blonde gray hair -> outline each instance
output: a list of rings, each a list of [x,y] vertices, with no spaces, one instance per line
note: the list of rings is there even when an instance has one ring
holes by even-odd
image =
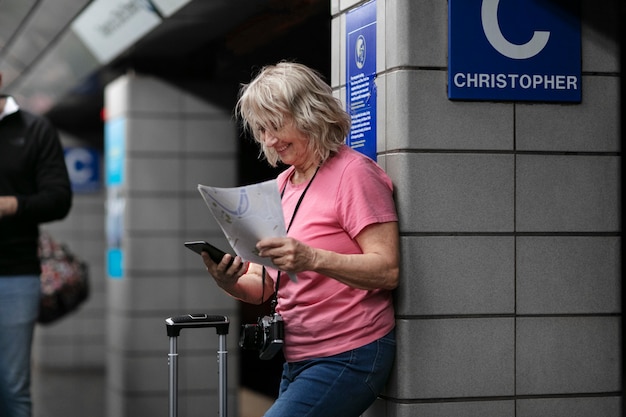
[[[278,154],[271,148],[265,146],[262,140],[262,131],[283,127],[287,123],[291,123],[308,138],[308,148],[317,155],[321,163],[339,150],[350,130],[350,117],[343,108],[339,100],[333,96],[331,87],[326,83],[318,72],[304,65],[291,62],[282,62],[263,67],[250,83],[242,86],[234,113],[242,122],[244,130],[252,135],[261,147],[261,151],[271,166],[276,166],[279,160]]]

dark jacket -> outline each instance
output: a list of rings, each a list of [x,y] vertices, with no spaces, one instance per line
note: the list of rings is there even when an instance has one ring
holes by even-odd
[[[64,218],[69,212],[72,202],[72,193],[62,147],[57,133],[53,126],[45,119],[20,109],[17,113],[8,115],[0,121],[0,196],[16,196],[18,200],[18,212],[13,216],[0,216],[0,275],[40,274],[40,264],[37,253],[37,243],[39,232],[39,224]]]

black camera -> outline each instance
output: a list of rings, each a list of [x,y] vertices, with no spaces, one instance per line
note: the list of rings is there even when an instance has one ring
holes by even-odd
[[[257,323],[253,324],[246,324],[242,326],[240,341],[239,346],[244,349],[252,349],[259,350],[259,358],[263,360],[268,360],[272,358],[282,349],[284,336],[284,323],[282,317],[277,312],[269,316],[260,317]]]

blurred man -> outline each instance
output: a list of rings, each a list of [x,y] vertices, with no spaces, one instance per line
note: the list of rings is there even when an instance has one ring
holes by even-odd
[[[30,393],[31,365],[31,349],[34,329],[38,314],[40,283],[40,263],[37,251],[39,224],[64,218],[71,208],[72,194],[62,148],[57,132],[49,122],[42,118],[22,110],[11,96],[0,95],[0,417],[32,417],[32,403]],[[2,85],[2,76],[0,72],[0,88]]]

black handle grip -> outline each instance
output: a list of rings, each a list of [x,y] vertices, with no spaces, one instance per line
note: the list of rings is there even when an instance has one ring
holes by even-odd
[[[217,334],[228,335],[229,325],[229,320],[227,316],[215,315],[209,315],[202,313],[196,314],[189,314],[167,318],[166,321],[167,334],[171,337],[178,337],[182,329],[187,328],[196,328],[215,327]]]

